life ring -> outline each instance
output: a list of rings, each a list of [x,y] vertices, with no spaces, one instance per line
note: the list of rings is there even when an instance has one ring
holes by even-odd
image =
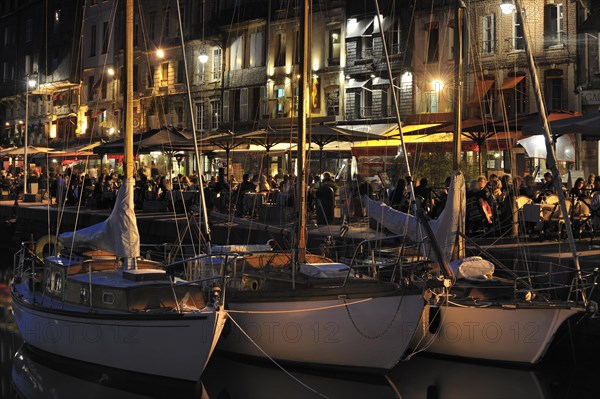
[[[37,240],[35,248],[35,255],[41,259],[45,259],[44,258],[51,253],[51,249],[54,247],[60,250],[62,248],[62,244],[58,241],[56,235],[46,235]],[[45,253],[46,246],[49,250]]]

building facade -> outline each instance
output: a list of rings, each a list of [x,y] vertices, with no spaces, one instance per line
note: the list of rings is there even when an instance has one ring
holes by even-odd
[[[197,129],[201,133],[229,131],[236,134],[295,125],[298,114],[301,1],[225,0],[180,1],[179,10],[175,1],[148,0],[136,3],[134,74],[134,127],[137,133],[166,125],[190,129],[192,115]],[[337,0],[327,2],[313,0],[310,43],[310,115],[314,123],[331,123],[382,134],[397,119],[393,98],[397,97],[402,123],[446,123],[452,121],[455,64],[454,41],[456,27],[453,1],[380,1],[380,16],[371,4]],[[119,137],[123,124],[123,5],[111,0],[78,1],[66,0],[51,2],[35,0],[19,2],[0,0],[0,62],[3,83],[0,89],[3,146],[23,144],[24,120],[28,118],[31,143],[57,146],[75,140]],[[512,120],[537,112],[524,51],[523,24],[527,23],[547,108],[553,112],[595,112],[600,104],[598,12],[594,14],[593,1],[522,0],[523,12],[502,13],[499,0],[471,0],[465,10],[465,43],[464,114],[466,119]],[[598,171],[598,142],[572,138],[580,156],[578,165],[588,173]],[[511,141],[512,155],[502,155],[497,166],[490,161],[490,170],[508,169],[527,154]],[[36,78],[35,88],[28,89],[27,82],[31,76]],[[29,115],[25,118],[25,97],[30,100]],[[191,108],[185,86],[189,78]],[[383,51],[387,48],[389,68]],[[494,148],[508,150],[508,144]],[[280,164],[266,169],[275,171]]]

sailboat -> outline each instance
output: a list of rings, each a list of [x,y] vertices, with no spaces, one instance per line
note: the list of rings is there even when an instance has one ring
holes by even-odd
[[[538,105],[545,129],[549,157],[548,161],[563,205],[563,213],[575,264],[575,276],[572,282],[562,287],[570,287],[569,298],[562,300],[553,297],[556,286],[547,285],[540,287],[534,285],[535,275],[518,276],[507,268],[496,270],[501,264],[477,257],[464,258],[464,234],[466,208],[464,178],[460,170],[460,149],[461,119],[460,106],[455,107],[454,175],[446,208],[438,219],[430,221],[431,233],[427,237],[429,242],[438,244],[443,249],[442,258],[435,259],[441,263],[446,263],[458,252],[458,259],[450,269],[452,280],[447,286],[431,290],[430,299],[412,344],[415,352],[425,351],[440,354],[467,358],[511,363],[534,364],[540,361],[548,349],[559,327],[569,318],[576,315],[583,316],[589,310],[593,311],[598,307],[586,297],[586,289],[594,284],[593,277],[587,282],[580,269],[562,193],[560,178],[548,128],[545,108],[540,94],[534,61],[525,35],[526,48],[532,80],[536,86]],[[365,199],[368,214],[394,233],[410,235],[417,223],[415,216],[399,212],[381,203]],[[462,35],[458,33],[455,37],[456,62],[455,77],[457,82],[462,80]],[[462,7],[456,2],[456,21],[462,21]],[[456,84],[457,91],[455,97],[460,105],[462,84]],[[551,277],[546,276],[544,281],[552,281]],[[515,2],[520,13],[519,1]]]
[[[358,371],[383,372],[391,369],[403,358],[412,336],[409,326],[417,325],[424,305],[422,291],[408,280],[400,286],[371,279],[355,278],[355,273],[348,266],[323,257],[306,253],[306,200],[305,161],[308,89],[308,30],[311,1],[305,0],[303,4],[301,75],[302,86],[299,103],[298,188],[298,220],[294,243],[290,251],[247,254],[231,257],[220,255],[230,263],[231,274],[224,284],[223,296],[232,329],[222,335],[218,348],[233,353],[271,359],[275,361],[306,365],[323,368],[350,369]],[[242,251],[242,246],[236,246],[234,251]]]
[[[127,75],[125,152],[126,162],[124,183],[119,191],[114,208],[108,219],[99,224],[58,236],[64,247],[60,254],[40,259],[33,251],[34,243],[25,243],[15,257],[14,279],[11,286],[11,294],[16,323],[26,343],[40,350],[64,357],[129,371],[184,380],[198,381],[218,340],[224,321],[224,313],[217,304],[207,299],[202,285],[183,280],[166,271],[162,264],[140,258],[140,241],[134,209],[133,104],[133,0],[126,2],[126,55]]]

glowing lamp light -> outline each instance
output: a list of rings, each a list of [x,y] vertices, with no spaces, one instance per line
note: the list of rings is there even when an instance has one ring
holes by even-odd
[[[515,7],[512,0],[503,0],[500,6],[502,13],[506,15],[511,14],[514,10]]]
[[[34,88],[36,86],[37,82],[35,80],[31,79],[29,81],[28,79],[28,84],[30,88]]]
[[[162,49],[158,49],[156,52],[157,57],[162,58],[164,58],[164,54],[165,55],[163,50]]]
[[[108,68],[107,72],[109,76],[114,76],[115,72],[113,68]]]
[[[53,124],[50,124],[50,128],[49,135],[50,138],[56,138],[57,134],[57,125],[55,123],[51,123]]]
[[[203,52],[198,56],[200,63],[205,64],[208,62],[209,57],[207,53],[205,52]]]
[[[432,83],[434,91],[440,91],[442,88],[442,83],[443,82],[435,80],[437,81],[433,81],[433,83]]]

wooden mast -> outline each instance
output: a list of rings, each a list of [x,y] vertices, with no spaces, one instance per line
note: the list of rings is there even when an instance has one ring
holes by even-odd
[[[308,69],[310,64],[309,59],[309,44],[310,0],[304,0],[303,4],[301,20],[302,32],[301,40],[300,81],[298,112],[298,133],[299,135],[297,157],[298,166],[297,177],[297,201],[298,223],[294,248],[297,252],[296,261],[297,264],[305,263],[306,259],[306,227],[307,219],[306,215],[307,211],[306,200],[305,158],[306,144],[306,132],[308,105],[308,85],[309,73]]]
[[[134,178],[134,166],[133,143],[133,35],[134,9],[133,0],[126,0],[126,30],[125,56],[126,76],[125,107],[126,105],[125,118],[125,130],[124,145],[125,167],[125,178],[130,179]]]
[[[125,171],[124,169],[125,180],[123,184],[128,186],[120,188],[130,190],[133,196],[134,174],[133,128],[133,43],[134,21],[134,0],[127,0],[125,14],[125,66],[126,71],[125,110],[125,126],[124,145]],[[130,258],[124,258],[122,266],[123,270],[131,270],[137,268],[135,256]]]
[[[455,130],[453,136],[453,174],[461,173],[461,166],[462,122],[464,78],[463,58],[464,20],[463,16],[465,5],[463,0],[455,0],[454,21],[455,28],[454,31],[454,52],[455,62],[454,85],[454,122]],[[456,238],[455,251],[456,258],[463,258],[465,253],[464,246],[464,239],[461,235],[465,229],[464,222],[460,222],[458,228],[458,233]]]

